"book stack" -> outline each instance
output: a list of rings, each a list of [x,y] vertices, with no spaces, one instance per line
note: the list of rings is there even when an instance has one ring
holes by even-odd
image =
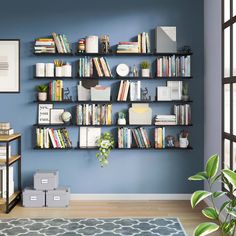
[[[61,80],[57,80],[55,81],[51,81],[49,84],[49,97],[50,101],[63,101],[63,81]]]
[[[166,147],[165,138],[165,127],[161,127],[163,128],[155,128],[155,148],[164,148]]]
[[[107,58],[102,57],[98,58],[99,57],[90,58],[86,57],[84,58],[80,58],[78,61],[78,76],[81,77],[90,77],[96,75],[97,75],[100,77],[112,77],[112,75],[110,67],[106,59]]]
[[[118,94],[117,101],[126,101],[128,96],[129,87],[130,85],[130,81],[126,80],[127,81],[121,80],[120,83],[119,91]]]
[[[110,104],[103,105],[101,104],[84,104],[82,105],[80,104],[76,106],[76,124],[79,125],[112,125],[112,105]]]
[[[118,131],[118,148],[131,148],[132,146],[132,132],[130,128],[119,128]]]
[[[117,47],[117,53],[138,53],[140,52],[139,47],[139,46],[138,42],[119,42],[118,46]]]
[[[138,45],[139,53],[149,53],[151,52],[150,45],[150,38],[148,33],[147,32],[143,32],[143,33],[138,34]]]
[[[0,160],[6,160],[7,153],[7,149],[6,145],[1,145],[0,148]],[[9,146],[8,153],[9,153],[9,157],[11,157],[11,146]]]
[[[176,117],[177,124],[184,125],[190,125],[192,123],[191,110],[191,106],[188,104],[184,104],[186,105],[174,105],[174,113]]]
[[[6,184],[7,181],[6,180],[7,177],[6,172],[6,168],[5,166],[1,166],[0,169],[0,198],[6,198],[7,187]],[[9,197],[13,195],[14,191],[14,175],[13,170],[14,170],[12,166],[10,166],[9,169]]]
[[[9,122],[0,122],[0,135],[10,135],[14,134],[14,129],[12,129]]]
[[[186,56],[176,57],[175,55],[167,57],[169,56],[158,57],[157,60],[157,77],[174,77],[174,76],[178,77],[182,76],[183,77],[187,77],[191,76],[191,56]]]
[[[176,119],[176,115],[157,115],[155,119],[155,125],[175,125],[177,124],[176,121],[177,123]]]
[[[56,53],[56,49],[54,40],[52,39],[54,38],[39,38],[35,40],[35,45],[34,47],[35,53]]]
[[[72,143],[69,137],[68,131],[64,128],[58,129],[57,130],[52,128],[38,128],[36,129],[37,143],[37,147],[40,148],[72,148]]]
[[[144,129],[146,128],[139,127],[141,128],[132,129],[132,132],[136,146],[139,148],[151,148],[151,144],[146,130]]]
[[[68,41],[66,36],[64,34],[60,34],[52,33],[52,34],[56,47],[58,53],[72,53],[71,45],[70,45],[69,41]]]

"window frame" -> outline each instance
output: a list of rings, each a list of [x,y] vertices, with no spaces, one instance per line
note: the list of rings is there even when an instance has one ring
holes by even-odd
[[[222,57],[221,55],[222,61],[222,66],[221,87],[221,100],[222,104],[221,106],[222,120],[222,124],[221,131],[222,129],[221,151],[222,159],[221,157],[221,162],[222,168],[224,168],[225,154],[225,139],[230,141],[230,169],[233,169],[233,144],[236,143],[236,134],[234,134],[233,129],[234,129],[233,125],[236,126],[236,122],[233,124],[233,110],[234,103],[233,90],[233,84],[236,84],[236,75],[233,75],[233,58],[234,60],[233,55],[234,50],[233,46],[236,47],[236,43],[233,43],[233,27],[236,22],[236,16],[233,16],[233,1],[236,1],[234,0],[230,0],[230,18],[228,21],[224,22],[224,6],[225,0],[222,0],[222,13],[221,17],[222,25],[222,36],[221,34],[222,42]],[[229,26],[230,28],[230,76],[225,78],[224,76],[225,70],[225,54],[224,46],[225,48],[224,42],[225,28],[226,30]],[[225,132],[225,99],[224,85],[229,83],[230,87],[230,132],[228,133]],[[222,188],[224,191],[224,187],[222,184]],[[236,31],[236,27],[235,25],[235,29]]]

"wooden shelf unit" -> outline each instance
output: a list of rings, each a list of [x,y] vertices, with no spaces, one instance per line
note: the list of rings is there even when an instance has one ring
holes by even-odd
[[[21,197],[22,188],[21,183],[21,134],[17,133],[16,134],[10,135],[0,135],[0,143],[6,145],[6,160],[0,160],[0,165],[2,165],[6,166],[6,176],[7,174],[6,183],[6,198],[0,198],[0,204],[5,204],[6,208],[5,212],[8,213],[13,209],[16,204],[20,201]],[[18,166],[18,191],[17,191],[11,196],[9,196],[9,167],[15,163],[17,162]],[[9,156],[9,146],[11,142],[16,141],[17,141],[18,146],[16,155]]]

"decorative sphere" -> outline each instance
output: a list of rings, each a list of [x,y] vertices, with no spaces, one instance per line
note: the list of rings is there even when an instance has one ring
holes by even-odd
[[[70,121],[72,117],[71,113],[67,111],[63,112],[61,117],[64,123],[65,122],[66,123]]]

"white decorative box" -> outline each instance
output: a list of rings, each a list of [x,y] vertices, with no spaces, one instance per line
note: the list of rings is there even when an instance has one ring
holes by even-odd
[[[111,92],[111,88],[109,87],[100,86],[96,86],[91,88],[91,100],[94,101],[110,101]]]

